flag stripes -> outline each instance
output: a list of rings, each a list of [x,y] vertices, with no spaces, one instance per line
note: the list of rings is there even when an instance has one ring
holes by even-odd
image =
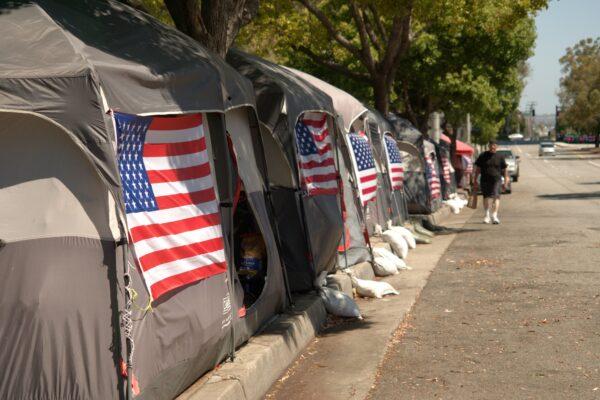
[[[169,291],[226,271],[226,262],[219,210],[207,152],[202,116],[198,114],[174,117],[141,117],[119,113],[114,113],[117,132],[119,169],[124,190],[128,227],[135,255],[152,299],[156,299]]]
[[[295,132],[298,154],[298,163],[301,185],[305,189],[309,196],[317,195],[338,194],[338,183],[337,179],[338,175],[334,160],[333,147],[327,124],[327,115],[323,113],[312,112],[310,113],[305,113],[297,123],[295,128]]]

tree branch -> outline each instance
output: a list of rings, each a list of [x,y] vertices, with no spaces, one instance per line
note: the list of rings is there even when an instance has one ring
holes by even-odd
[[[376,7],[371,4],[371,5],[367,6],[373,15],[374,22],[379,34],[383,39],[383,41],[387,41],[387,35],[386,31]]]
[[[375,63],[372,56],[371,52],[370,43],[367,32],[364,19],[362,17],[357,4],[356,1],[350,1],[350,10],[357,27],[361,44],[361,52],[364,63],[366,67],[373,76],[376,73],[375,68]]]
[[[294,49],[306,54],[310,59],[319,64],[334,71],[339,72],[353,79],[360,81],[370,80],[371,78],[369,74],[353,71],[342,65],[336,63],[332,61],[330,57],[322,57],[315,53],[310,49],[305,46],[298,46]]]
[[[382,47],[382,46],[378,37],[377,36],[369,19],[369,17],[365,10],[362,10],[362,16],[365,23],[365,27],[372,44],[380,55],[383,54]]]
[[[343,47],[358,58],[362,58],[361,49],[355,46],[345,37],[336,29],[331,21],[324,13],[308,0],[294,0],[300,3],[321,22],[327,31],[329,35]]]

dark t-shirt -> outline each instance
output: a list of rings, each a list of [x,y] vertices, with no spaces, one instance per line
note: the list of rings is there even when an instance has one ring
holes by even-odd
[[[497,153],[493,153],[489,151],[486,151],[480,155],[474,164],[479,167],[481,172],[481,180],[493,180],[500,179],[503,173],[507,166],[504,156]]]

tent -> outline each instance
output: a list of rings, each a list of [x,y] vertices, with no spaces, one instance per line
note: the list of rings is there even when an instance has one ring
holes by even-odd
[[[337,249],[343,234],[343,227],[338,190],[337,167],[326,183],[332,185],[332,191],[328,190],[311,192],[313,186],[303,175],[309,167],[304,165],[303,154],[297,139],[299,130],[318,119],[328,132],[326,140],[336,143],[338,138],[331,97],[283,67],[233,48],[227,55],[227,62],[252,82],[256,96],[260,124],[268,166],[268,174],[270,181],[270,195],[274,205],[277,228],[281,236],[282,254],[291,290],[297,292],[313,290],[315,277],[323,271],[332,272],[336,267]],[[340,167],[338,151],[332,153],[332,163]]]
[[[277,247],[265,198],[264,163],[255,157],[260,147],[251,85],[232,69],[184,35],[116,1],[75,1],[4,2],[0,9],[0,79],[0,246],[0,320],[0,341],[12,345],[0,347],[0,365],[3,371],[0,398],[66,399],[70,398],[123,399],[129,389],[138,394],[135,399],[171,399],[178,395],[285,306],[285,294]],[[128,169],[125,150],[138,148],[128,139],[143,137],[133,135],[134,121],[158,125],[154,137],[164,141],[183,137],[184,131],[171,130],[168,136],[161,136],[161,124],[190,124],[198,154],[184,159],[196,164],[201,156],[207,160],[202,170],[203,194],[216,212],[210,229],[221,249],[197,259],[225,259],[185,284],[182,275],[166,275],[187,264],[175,263],[173,271],[162,267],[161,274],[143,274],[136,264],[143,265],[136,238],[126,247],[127,237],[132,235],[128,191],[142,181],[124,175]],[[247,207],[264,242],[265,280],[260,296],[247,306],[232,255],[239,246],[232,217],[236,188],[243,184]],[[176,192],[173,198],[191,201],[190,210],[200,209],[195,195]],[[151,312],[146,309],[157,281],[169,290],[153,299]],[[181,147],[162,142],[151,151],[181,151]],[[155,260],[163,260],[172,253],[160,253]],[[227,141],[226,131],[230,131],[231,147]],[[160,191],[174,188],[162,185]]]
[[[444,141],[440,141],[440,143],[436,144],[436,155],[438,160],[440,173],[440,179],[442,187],[442,196],[444,200],[449,199],[451,195],[456,193],[457,188],[454,167],[452,166],[452,162],[450,149],[450,145]]]
[[[472,169],[472,159],[474,152],[473,147],[459,140],[456,140],[456,151],[453,159],[452,160],[452,165],[455,170],[455,181],[457,186],[460,184],[466,186],[469,179],[469,174],[467,171],[470,162]],[[451,139],[442,133],[441,138],[442,142],[450,145]]]
[[[436,151],[434,143],[430,141],[408,121],[402,118],[392,115],[389,119],[395,128],[398,136],[400,149],[406,157],[410,155],[411,160],[410,165],[405,173],[406,179],[405,191],[408,205],[408,209],[411,214],[429,214],[437,211],[441,204],[441,182],[439,181],[440,173],[438,166]]]
[[[339,167],[343,186],[345,212],[344,217],[346,240],[340,247],[339,268],[345,268],[363,262],[372,260],[369,239],[369,234],[373,234],[376,223],[384,226],[389,218],[377,203],[383,188],[380,181],[381,175],[378,170],[376,181],[377,196],[363,207],[359,193],[360,189],[357,183],[360,178],[356,176],[353,166],[353,159],[350,153],[351,143],[349,134],[362,132],[366,135],[365,119],[368,109],[358,100],[346,92],[322,80],[304,72],[289,67],[288,70],[317,87],[331,97],[335,111],[340,120],[339,124],[343,129],[343,139],[338,142],[339,148],[338,150],[343,157]]]
[[[393,190],[390,176],[391,172],[387,164],[386,148],[385,137],[392,139],[395,143],[397,136],[391,124],[376,110],[370,109],[365,122],[367,129],[374,151],[375,157],[380,166],[381,176],[380,180],[382,192],[377,203],[380,207],[384,207],[383,214],[387,209],[387,215],[394,225],[402,225],[408,218],[404,195],[404,182],[402,182],[402,188]]]
[[[474,150],[471,146],[466,143],[459,140],[456,140],[456,153],[460,155],[472,156],[474,154]],[[445,134],[441,134],[440,140],[444,142],[449,144],[451,143],[451,139],[446,135]]]

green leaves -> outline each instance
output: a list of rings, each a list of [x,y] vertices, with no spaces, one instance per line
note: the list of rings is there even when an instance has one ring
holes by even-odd
[[[600,133],[600,37],[595,39],[589,38],[582,40],[573,47],[568,49],[560,61],[563,67],[563,75],[559,95],[562,111],[560,118],[561,125],[567,125],[583,133]]]

